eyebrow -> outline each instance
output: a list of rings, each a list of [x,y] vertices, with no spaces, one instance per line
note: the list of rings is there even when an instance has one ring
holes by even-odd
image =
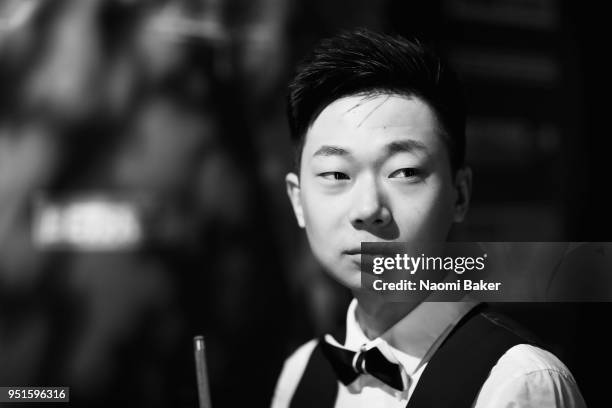
[[[349,156],[351,155],[349,151],[341,147],[337,146],[327,145],[323,145],[313,154],[313,158],[315,156]]]
[[[385,148],[388,156],[390,156],[399,153],[407,152],[411,153],[415,151],[427,152],[428,150],[425,144],[421,142],[410,139],[405,140],[395,141],[387,144]]]

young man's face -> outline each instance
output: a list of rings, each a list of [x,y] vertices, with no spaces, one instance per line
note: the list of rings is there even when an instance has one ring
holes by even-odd
[[[360,288],[360,242],[439,242],[445,240],[453,221],[461,221],[466,211],[469,192],[469,171],[461,171],[453,178],[447,149],[439,133],[438,123],[431,109],[417,97],[381,94],[373,96],[354,95],[336,100],[324,109],[308,130],[303,149],[299,176],[292,173],[287,175],[288,192],[300,226],[305,228],[312,249],[316,257],[338,282],[352,289]]]

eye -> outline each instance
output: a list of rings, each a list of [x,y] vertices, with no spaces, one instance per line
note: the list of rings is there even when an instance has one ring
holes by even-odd
[[[418,169],[414,168],[403,168],[392,172],[389,176],[389,178],[409,178],[414,177],[419,175],[419,173]]]
[[[340,172],[326,172],[319,174],[319,176],[327,180],[349,180],[349,176],[344,173]]]

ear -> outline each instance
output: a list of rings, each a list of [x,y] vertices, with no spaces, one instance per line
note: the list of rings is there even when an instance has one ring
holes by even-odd
[[[466,166],[464,166],[456,172],[454,183],[457,194],[454,210],[454,222],[462,222],[466,216],[469,206],[471,196],[472,182],[472,172],[470,168]]]
[[[286,183],[287,193],[295,214],[298,224],[301,228],[305,228],[305,224],[303,210],[300,193],[300,189],[299,178],[295,173],[288,173],[285,179]]]

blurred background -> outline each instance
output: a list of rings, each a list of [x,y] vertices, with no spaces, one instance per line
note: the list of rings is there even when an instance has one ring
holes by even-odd
[[[218,407],[241,405],[267,406],[284,357],[300,344],[342,322],[350,295],[325,276],[314,261],[285,197],[284,175],[291,167],[291,148],[284,114],[286,85],[295,64],[321,38],[346,28],[367,27],[421,38],[444,54],[465,82],[468,104],[468,159],[475,173],[473,204],[468,221],[454,232],[455,239],[493,241],[612,241],[608,193],[611,140],[608,129],[604,26],[592,4],[559,0],[334,0],[0,0],[0,385],[71,386],[71,406],[196,407],[197,397],[191,340],[195,334],[206,336],[213,405]],[[595,369],[604,363],[610,342],[602,326],[612,309],[608,303],[504,305],[500,306],[547,340],[575,374],[589,406],[603,406],[607,384]],[[129,234],[115,231],[129,225]]]

